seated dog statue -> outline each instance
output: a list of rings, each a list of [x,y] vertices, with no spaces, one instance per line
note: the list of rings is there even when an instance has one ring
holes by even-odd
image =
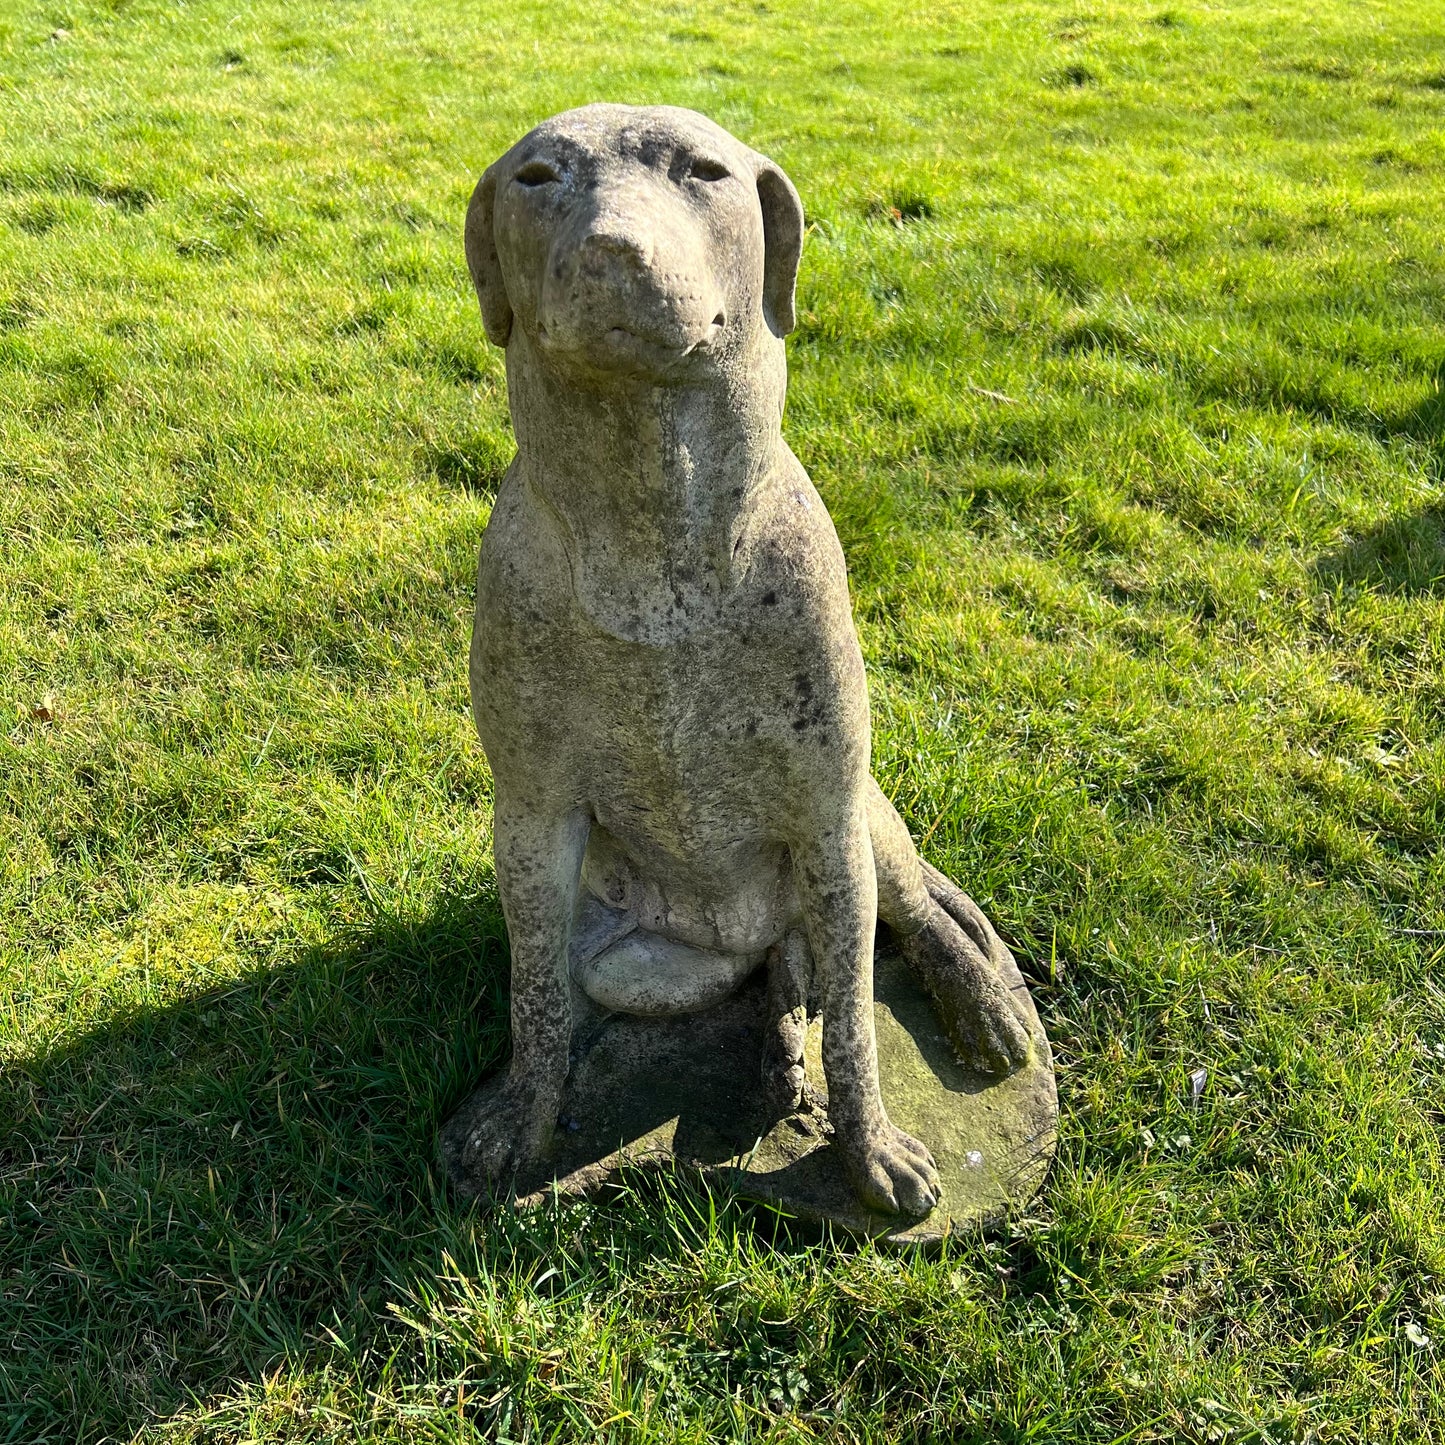
[[[502,481],[481,546],[470,677],[474,716],[495,780],[495,872],[510,939],[512,1055],[507,1078],[448,1144],[454,1176],[472,1189],[494,1190],[547,1147],[568,1073],[574,987],[606,1010],[659,1015],[709,1008],[760,967],[768,969],[764,1076],[781,1113],[800,1104],[809,996],[820,1001],[828,1116],[854,1191],[872,1209],[922,1216],[938,1202],[939,1182],[929,1150],[889,1121],[880,1096],[872,998],[875,924],[881,917],[933,998],[962,1062],[1001,1075],[1028,1060],[1029,1028],[998,973],[1009,952],[971,899],[919,858],[903,823],[871,776],[868,697],[840,545],[821,499],[780,432],[804,222],[799,197],[783,171],[702,116],[679,108],[589,105],[539,124],[481,176],[466,216],[466,252],[488,338],[504,350],[517,455]]]

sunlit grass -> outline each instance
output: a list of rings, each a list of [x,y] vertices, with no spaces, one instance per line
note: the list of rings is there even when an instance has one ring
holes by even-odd
[[[1445,480],[1444,19],[1429,5],[720,4],[499,6],[487,0],[13,4],[0,13],[0,861],[0,1441],[351,1441],[812,1439],[1101,1442],[1431,1441],[1445,1415],[1445,1219],[1438,1098],[1445,1079]],[[1047,1193],[1007,1236],[906,1259],[779,1232],[766,1215],[665,1180],[527,1221],[458,1211],[439,1191],[433,1160],[438,1120],[504,1050],[505,939],[488,862],[490,780],[466,714],[464,662],[476,548],[510,444],[500,357],[486,346],[460,256],[461,215],[477,172],[537,118],[598,97],[699,107],[786,166],[810,214],[786,429],[839,523],[874,685],[876,770],[928,853],[983,901],[1024,962],[1059,1055],[1064,1141]]]

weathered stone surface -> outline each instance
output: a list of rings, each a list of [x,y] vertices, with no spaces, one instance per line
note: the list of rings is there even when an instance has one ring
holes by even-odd
[[[1012,986],[1030,1014],[1036,1051],[1028,1067],[1000,1080],[960,1066],[930,1002],[897,952],[886,948],[876,959],[874,1012],[883,1100],[892,1120],[930,1146],[943,1189],[939,1207],[919,1221],[866,1210],[849,1185],[826,1124],[826,1092],[820,1088],[811,1108],[778,1117],[762,1086],[760,1065],[765,1033],[765,988],[757,979],[707,1012],[665,1019],[612,1015],[592,1027],[590,1039],[580,1040],[559,1126],[541,1159],[533,1161],[514,1185],[519,1206],[534,1207],[553,1195],[580,1196],[611,1182],[625,1166],[688,1168],[802,1219],[913,1245],[991,1223],[1028,1202],[1042,1185],[1053,1156],[1058,1111],[1050,1051],[1020,978]],[[812,1020],[805,1049],[811,1078],[821,1081],[821,1020]]]
[[[760,972],[760,1056],[739,1057],[737,1087],[722,1106],[722,1065],[710,1076],[714,1116],[747,1109],[757,1075],[778,1114],[795,1107],[807,1084],[828,1091],[831,1144],[855,1197],[875,1210],[916,1217],[935,1206],[942,1176],[929,1148],[952,1148],[951,1115],[916,1102],[938,1145],[890,1117],[911,1107],[901,1064],[890,1101],[880,1091],[871,965],[876,921],[886,922],[959,1057],[998,1078],[1046,1067],[1047,1050],[1008,949],[970,897],[919,857],[903,821],[871,776],[867,681],[851,613],[843,554],[825,506],[780,430],[804,220],[799,195],[780,168],[698,114],[673,108],[597,105],[554,116],[523,138],[481,176],[466,217],[466,252],[488,338],[504,349],[517,456],[502,482],[482,541],[470,666],[473,714],[495,778],[495,868],[512,951],[512,1058],[506,1076],[470,1099],[443,1131],[449,1170],[460,1189],[486,1191],[544,1156],[560,1110],[591,1119],[593,1076],[628,1041],[627,1058],[672,1037],[662,1019],[717,1007]],[[653,1024],[615,1023],[569,1081],[574,988],[596,1006]],[[816,998],[828,1026],[810,1056],[804,1002]],[[780,1170],[800,1178],[824,1166],[801,1155]],[[616,1090],[598,1095],[596,1108],[622,1107]],[[689,1088],[681,1055],[672,1081]]]

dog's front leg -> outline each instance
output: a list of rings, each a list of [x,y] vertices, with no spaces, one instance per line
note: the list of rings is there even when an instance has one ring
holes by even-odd
[[[569,936],[590,822],[584,811],[550,808],[531,797],[503,791],[499,785],[494,812],[494,850],[498,887],[508,930],[511,955],[511,1063],[504,1084],[479,1095],[477,1108],[467,1110],[456,1158],[468,1182],[479,1191],[492,1190],[541,1153],[555,1125],[567,1073],[571,1031],[571,1005],[567,970]]]
[[[828,1112],[851,1184],[864,1204],[879,1210],[922,1216],[934,1207],[940,1195],[939,1178],[927,1148],[888,1121],[879,1087],[873,1005],[873,953],[877,903],[875,870],[865,810],[861,801],[841,816],[819,823],[817,834],[792,850],[805,921],[822,984],[823,1060],[828,1093]]]

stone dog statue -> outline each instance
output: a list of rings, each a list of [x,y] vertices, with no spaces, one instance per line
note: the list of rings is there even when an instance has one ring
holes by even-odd
[[[548,1147],[568,1074],[574,986],[606,1010],[657,1016],[709,1008],[760,967],[768,969],[764,1078],[781,1114],[800,1104],[808,997],[820,998],[828,1114],[853,1190],[871,1209],[922,1216],[940,1196],[930,1151],[889,1121],[880,1096],[872,1004],[875,922],[881,917],[931,995],[963,1063],[999,1075],[1023,1066],[1031,1048],[1027,1023],[998,972],[1009,952],[972,900],[918,856],[902,821],[870,775],[870,729],[864,666],[852,621],[844,559],[828,513],[780,431],[804,220],[797,191],[779,168],[696,112],[594,104],[552,118],[529,133],[480,177],[466,219],[466,252],[488,339],[504,350],[517,455],[501,484],[481,546],[470,678],[475,721],[495,778],[495,870],[512,949],[512,1057],[506,1080],[459,1112],[445,1141],[454,1179],[468,1189],[492,1191]]]

